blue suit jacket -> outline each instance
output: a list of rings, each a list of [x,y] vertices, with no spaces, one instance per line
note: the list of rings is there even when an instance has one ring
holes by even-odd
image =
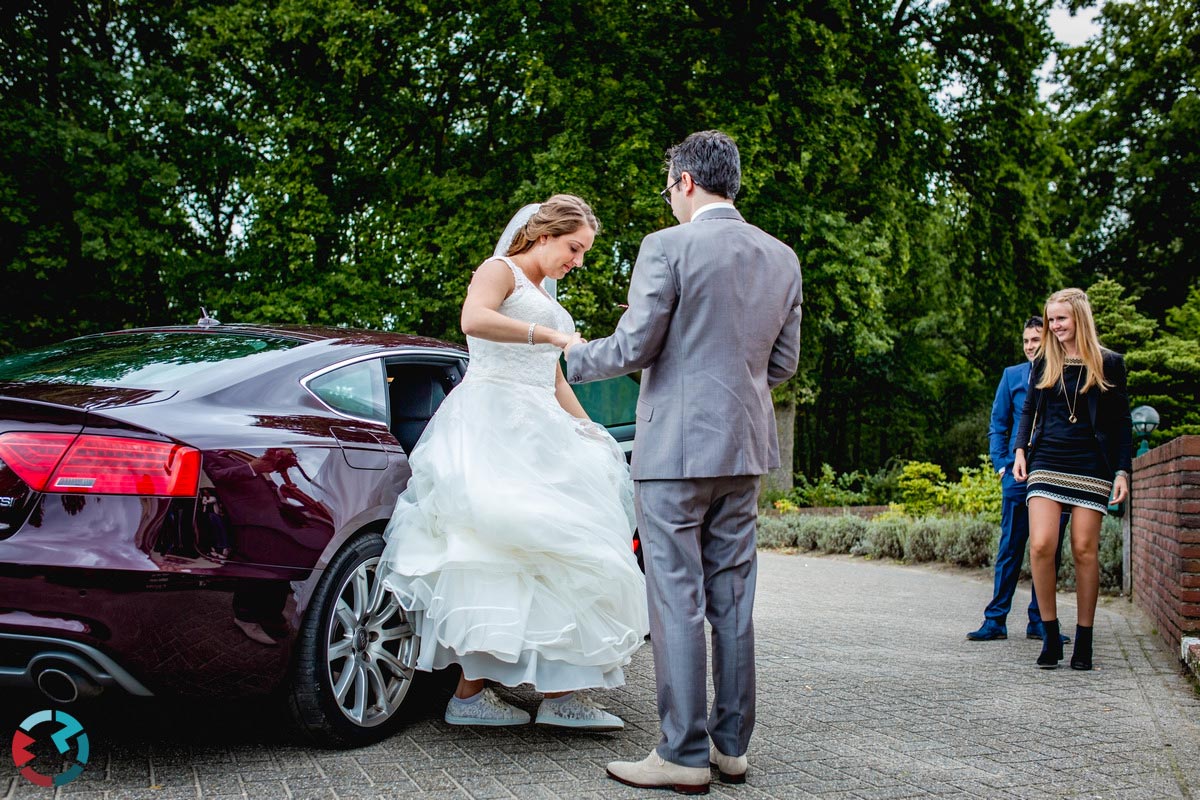
[[[1017,433],[1030,381],[1031,363],[1025,360],[1023,363],[1005,368],[998,386],[992,408],[989,429],[989,447],[991,463],[997,471],[1004,469],[1006,479],[1011,475],[1017,440]]]

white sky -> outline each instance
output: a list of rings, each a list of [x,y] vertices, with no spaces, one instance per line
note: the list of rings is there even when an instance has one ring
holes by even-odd
[[[1073,16],[1063,7],[1054,7],[1048,15],[1048,23],[1053,33],[1058,40],[1070,46],[1079,46],[1099,31],[1096,21],[1099,12],[1096,6],[1082,9]],[[1058,87],[1048,79],[1054,64],[1054,59],[1050,58],[1041,70],[1041,97],[1045,100]]]
[[[1070,46],[1079,46],[1098,30],[1094,20],[1098,13],[1098,9],[1094,7],[1082,9],[1072,17],[1065,8],[1056,7],[1050,11],[1048,21],[1052,31],[1059,40]]]
[[[1070,46],[1079,46],[1099,31],[1096,19],[1099,13],[1098,6],[1104,0],[1100,0],[1096,6],[1084,8],[1072,16],[1064,7],[1056,6],[1049,12],[1048,23],[1053,34],[1060,42]],[[1055,61],[1051,56],[1039,71],[1041,85],[1040,92],[1042,100],[1047,100],[1052,92],[1058,87],[1049,80]],[[956,82],[942,87],[938,95],[940,100],[950,102],[961,95],[962,87]]]

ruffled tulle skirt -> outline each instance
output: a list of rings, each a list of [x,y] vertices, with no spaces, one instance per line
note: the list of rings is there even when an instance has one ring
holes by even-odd
[[[644,580],[630,546],[634,528],[632,486],[623,453],[605,429],[566,413],[546,387],[469,377],[446,398],[410,456],[413,475],[388,524],[382,566],[385,584],[406,608],[421,639],[418,668],[433,671],[458,662],[468,679],[489,678],[509,687],[528,683],[544,693],[624,684],[623,669],[648,630]]]

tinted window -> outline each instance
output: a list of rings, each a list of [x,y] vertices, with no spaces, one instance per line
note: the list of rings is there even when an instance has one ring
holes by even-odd
[[[377,359],[369,359],[325,373],[309,381],[308,388],[334,410],[353,416],[387,423],[387,394],[386,383],[381,362]]]
[[[634,424],[636,420],[636,406],[639,390],[639,384],[627,375],[614,378],[582,384],[577,384],[572,387],[581,404],[592,420],[604,426]]]
[[[283,337],[191,332],[154,332],[85,337],[13,355],[0,359],[0,381],[100,385],[153,389],[175,388],[186,379],[199,373],[231,362],[251,359],[261,354],[296,347],[304,342]]]

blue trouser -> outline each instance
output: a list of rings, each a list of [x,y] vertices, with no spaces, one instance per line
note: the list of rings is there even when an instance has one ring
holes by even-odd
[[[1026,484],[1013,481],[1010,472],[1006,472],[1002,481],[1003,486],[1001,532],[994,570],[994,593],[991,601],[985,610],[985,618],[1004,626],[1009,613],[1020,573],[1029,536],[1029,522],[1026,501]],[[1035,590],[1028,608],[1029,626],[1040,625],[1041,621]],[[1061,559],[1062,534],[1070,515],[1064,514],[1060,527],[1059,545],[1055,558],[1056,572]]]

